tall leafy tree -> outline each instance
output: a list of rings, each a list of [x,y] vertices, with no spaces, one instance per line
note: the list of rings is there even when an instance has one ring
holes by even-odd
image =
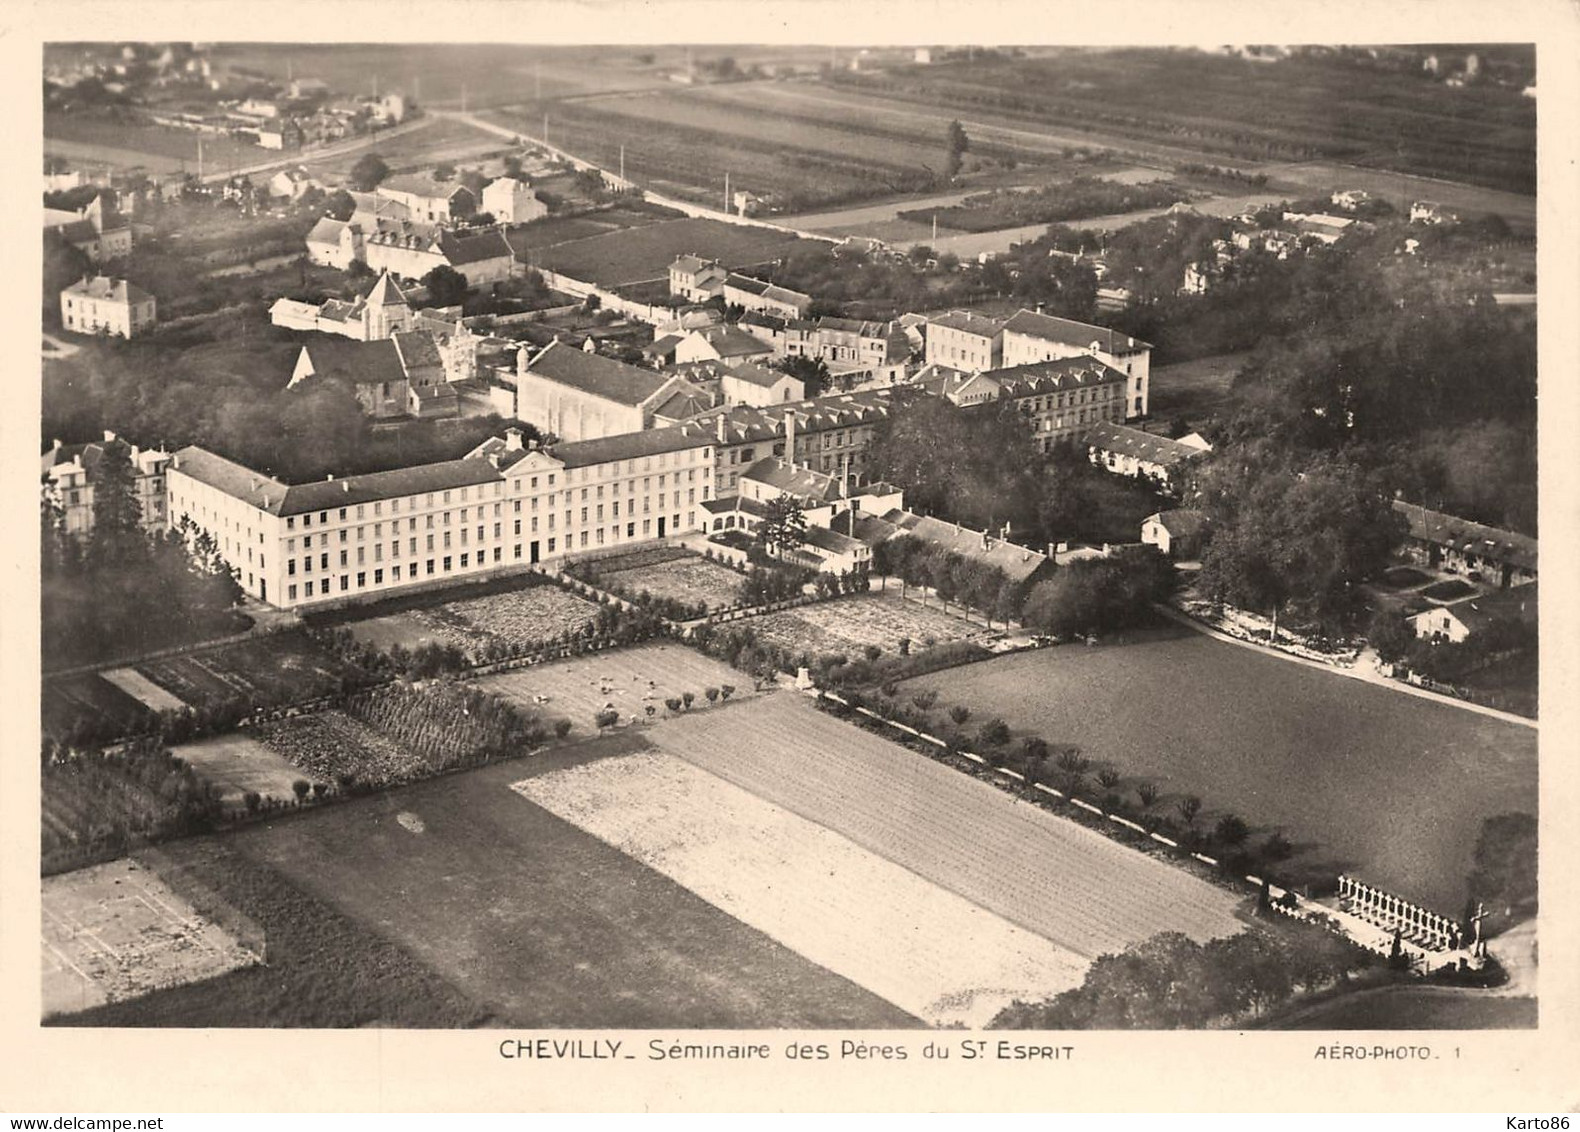
[[[769,501],[765,506],[765,513],[758,525],[756,535],[761,545],[771,553],[781,555],[804,544],[806,532],[806,521],[802,505],[794,496],[782,495]]]

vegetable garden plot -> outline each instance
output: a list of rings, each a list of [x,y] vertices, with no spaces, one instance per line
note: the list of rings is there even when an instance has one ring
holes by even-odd
[[[895,595],[864,594],[811,605],[755,618],[749,623],[762,640],[800,653],[846,652],[874,644],[890,654],[898,651],[900,639],[909,639],[912,652],[924,651],[930,639],[935,643],[969,638],[987,633],[986,627],[943,612],[938,605],[928,608]]]
[[[654,597],[671,599],[691,604],[705,603],[710,609],[735,604],[740,600],[742,576],[729,568],[693,555],[629,569],[605,567],[600,562],[599,576],[617,584],[633,595],[646,591]]]
[[[1080,957],[856,845],[849,840],[678,759],[655,753],[606,759],[522,781],[513,787],[527,798],[677,882],[710,903],[809,959],[934,1024],[982,1025],[1012,999],[1049,997],[1080,982],[1087,963]]]

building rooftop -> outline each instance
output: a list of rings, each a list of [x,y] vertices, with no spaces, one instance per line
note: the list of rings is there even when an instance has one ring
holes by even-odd
[[[941,315],[928,318],[928,324],[952,329],[981,337],[993,338],[1006,328],[1003,322],[969,311],[954,310]]]
[[[314,375],[322,377],[341,377],[355,384],[368,384],[403,380],[406,375],[398,349],[392,340],[378,340],[366,342],[330,338],[304,345],[301,350],[308,358]]]
[[[743,357],[771,354],[774,348],[754,336],[735,327],[723,325],[698,328],[691,333],[702,337],[722,358]]]
[[[754,362],[747,361],[734,367],[727,372],[735,379],[769,390],[790,376],[782,371],[774,370]]]
[[[466,264],[501,258],[514,258],[514,253],[502,231],[494,228],[485,231],[469,234],[457,234],[446,231],[439,234],[438,241],[442,253],[450,264],[458,267]]]
[[[714,442],[713,434],[692,424],[684,424],[556,445],[548,453],[569,468],[601,464],[699,448],[711,447]]]
[[[1538,583],[1531,583],[1461,600],[1442,607],[1458,619],[1473,634],[1486,628],[1496,621],[1514,619],[1533,625],[1539,621]]]
[[[125,280],[100,275],[88,279],[80,280],[64,289],[64,293],[81,297],[124,304],[142,303],[153,299],[152,295]]]
[[[1085,441],[1089,447],[1168,467],[1202,456],[1209,450],[1196,447],[1169,438],[1111,422],[1104,422],[1093,426],[1085,435]]]
[[[1405,517],[1412,538],[1484,557],[1525,570],[1535,571],[1538,561],[1538,540],[1532,537],[1470,521],[1395,499],[1393,509]]]
[[[966,558],[997,567],[1013,582],[1024,583],[1048,563],[1046,555],[990,535],[941,520],[897,509],[882,516],[884,521],[899,528],[901,533],[910,535]]]
[[[668,379],[668,375],[659,374],[595,354],[585,352],[557,341],[547,346],[526,364],[527,373],[612,401],[631,406],[639,406],[655,395]]]
[[[396,192],[449,200],[462,191],[471,194],[471,190],[457,181],[438,181],[430,174],[397,174],[388,177],[378,185],[377,190]]]
[[[783,458],[770,456],[759,460],[741,474],[741,479],[756,481],[803,500],[831,502],[845,497],[838,477],[786,462]]]
[[[1021,309],[1004,324],[1005,331],[1076,347],[1093,348],[1112,355],[1146,351],[1152,348],[1150,344],[1107,328]]]
[[[1012,398],[1035,396],[1047,392],[1075,387],[1126,382],[1127,375],[1089,355],[1027,364],[991,371],[991,376],[1000,382],[1004,396]]]
[[[1172,538],[1190,538],[1199,535],[1210,525],[1210,519],[1205,513],[1198,510],[1182,508],[1162,511],[1150,517],[1165,529]]]

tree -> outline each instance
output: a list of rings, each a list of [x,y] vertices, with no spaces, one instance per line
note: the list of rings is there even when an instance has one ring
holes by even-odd
[[[802,381],[805,397],[810,398],[819,396],[828,388],[829,374],[826,362],[820,358],[816,359],[799,355],[789,355],[774,364],[779,370]]]
[[[292,781],[292,789],[298,802],[304,801],[311,789],[311,785],[309,781],[299,778]]]
[[[1246,453],[1230,451],[1208,476],[1203,494],[1217,526],[1204,555],[1198,587],[1214,599],[1271,614],[1271,639],[1276,640],[1279,618],[1293,602],[1327,630],[1342,630],[1355,613],[1358,583],[1377,573],[1404,536],[1405,525],[1371,477],[1341,458],[1319,457],[1302,467],[1246,458]]]
[[[440,307],[458,305],[464,302],[469,286],[466,276],[446,264],[439,264],[433,268],[422,278],[421,282],[428,292],[432,304]]]
[[[130,447],[118,442],[109,442],[102,447],[102,454],[93,474],[93,528],[91,554],[96,563],[111,565],[130,555],[139,558],[146,558],[146,541],[143,533],[141,508],[136,493],[135,471],[130,463]]]
[[[43,234],[44,259],[43,282],[43,308],[46,321],[50,326],[60,326],[61,308],[60,291],[93,273],[94,265],[85,252],[68,242],[62,234],[52,229],[46,229]]]
[[[1195,796],[1187,796],[1178,803],[1178,811],[1188,827],[1193,827],[1202,809],[1202,802],[1200,798]]]
[[[388,166],[376,153],[368,153],[357,160],[351,168],[349,173],[351,181],[359,191],[371,192],[391,173]]]
[[[952,120],[947,129],[947,157],[945,166],[946,176],[952,179],[960,172],[963,155],[969,150],[969,140],[964,129],[959,120]]]
[[[696,697],[694,693],[690,691],[682,692],[681,699],[685,708],[689,710],[693,705]]]
[[[781,495],[771,500],[765,505],[764,514],[757,527],[756,538],[759,544],[770,553],[782,556],[787,551],[800,547],[806,540],[806,521],[803,509],[798,499],[789,495]]]
[[[1467,882],[1471,901],[1484,901],[1492,909],[1503,911],[1514,921],[1536,914],[1537,906],[1537,821],[1531,814],[1512,812],[1488,818],[1483,822],[1476,847],[1473,868]]]
[[[596,712],[594,718],[595,725],[600,732],[617,724],[619,716],[617,710],[611,707],[605,707]]]
[[[356,210],[356,202],[349,192],[344,189],[338,189],[323,201],[323,210],[326,215],[338,221],[348,221]]]
[[[1216,824],[1214,831],[1216,839],[1222,844],[1229,847],[1236,847],[1243,844],[1248,838],[1250,831],[1246,823],[1236,815],[1231,813],[1223,816]]]
[[[969,719],[971,715],[971,710],[963,705],[955,705],[949,709],[948,713],[949,717],[954,724],[958,726],[963,726]]]
[[[452,163],[444,162],[436,166],[433,171],[433,179],[440,182],[446,182],[455,178],[456,174],[456,168]]]
[[[1135,788],[1143,809],[1149,810],[1156,802],[1159,796],[1159,791],[1156,785],[1150,782],[1141,782]]]
[[[711,686],[704,689],[704,695],[707,701],[712,704],[717,702],[720,694],[720,688]]]
[[[1372,617],[1367,633],[1367,640],[1382,662],[1392,664],[1402,659],[1417,645],[1417,637],[1403,614],[1395,610],[1379,609]]]
[[[996,751],[1002,748],[1009,742],[1010,732],[1007,724],[1002,719],[994,718],[982,724],[978,731],[978,740],[983,746]]]

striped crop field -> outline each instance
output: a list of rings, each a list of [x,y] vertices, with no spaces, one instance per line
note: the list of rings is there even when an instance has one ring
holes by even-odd
[[[1191,874],[1032,805],[884,739],[817,711],[802,698],[779,692],[755,702],[747,715],[737,707],[683,718],[650,733],[655,745],[816,823],[1086,960],[1117,951],[1160,932],[1179,931],[1201,941],[1238,932],[1235,896]]]

